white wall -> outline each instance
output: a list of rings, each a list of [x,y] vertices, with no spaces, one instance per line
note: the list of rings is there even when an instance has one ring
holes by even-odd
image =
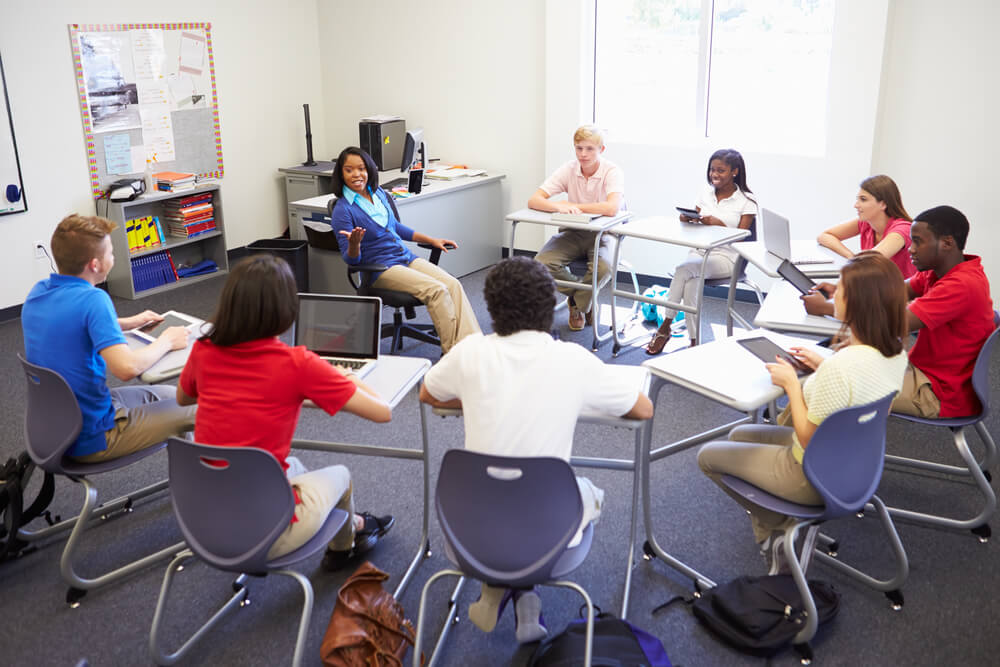
[[[322,133],[324,113],[320,83],[319,34],[316,27],[316,0],[229,2],[222,0],[175,0],[168,5],[110,0],[85,5],[69,0],[40,2],[5,2],[0,28],[0,45],[29,211],[0,217],[0,245],[4,261],[0,291],[0,309],[22,303],[32,284],[49,273],[48,261],[34,259],[33,241],[49,239],[56,224],[69,212],[94,213],[67,24],[190,21],[211,21],[219,101],[225,172],[223,188],[227,243],[230,248],[279,234],[287,224],[283,182],[276,169],[305,160],[301,103],[310,102],[315,133]]]
[[[385,0],[374,4],[319,1],[323,88],[326,102],[328,135],[318,144],[326,147],[326,158],[335,157],[344,146],[358,144],[358,119],[371,114],[396,114],[405,118],[408,127],[422,127],[431,156],[504,173],[502,206],[505,211],[523,207],[544,176],[543,151],[544,108],[542,95],[545,60],[544,5],[536,0],[510,0],[503,2],[469,2],[465,0],[438,0],[420,3],[404,0]],[[497,242],[502,237],[498,223]]]
[[[991,284],[995,302],[1000,294],[1000,256],[995,251],[1000,245],[1000,229],[996,226],[991,178],[998,173],[996,158],[1000,145],[995,116],[1000,104],[1000,74],[992,44],[1000,18],[1000,4],[992,0],[966,0],[956,3],[942,3],[931,0],[894,1],[886,55],[883,92],[873,170],[890,174],[899,185],[908,211],[912,216],[935,205],[950,204],[961,210],[970,219],[969,253],[981,255]]]

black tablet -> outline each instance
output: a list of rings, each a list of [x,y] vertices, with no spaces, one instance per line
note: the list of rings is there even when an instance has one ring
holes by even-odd
[[[790,283],[803,294],[809,293],[817,284],[807,276],[796,266],[791,262],[786,259],[779,266],[777,270],[780,276]]]
[[[696,218],[700,218],[701,216],[700,212],[696,209],[683,207],[677,206],[679,207],[675,207],[677,211],[684,215],[688,217]]]
[[[736,341],[753,354],[766,363],[774,363],[776,357],[780,357],[786,360],[795,368],[797,375],[801,376],[812,372],[812,369],[807,366],[794,357],[788,352],[766,337],[757,337],[741,339]]]

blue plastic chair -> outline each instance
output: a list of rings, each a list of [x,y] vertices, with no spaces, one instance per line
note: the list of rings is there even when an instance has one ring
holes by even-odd
[[[805,541],[806,545],[814,543],[819,523],[857,513],[870,503],[875,507],[890,541],[897,565],[897,571],[890,580],[877,580],[819,550],[814,555],[823,562],[871,587],[884,592],[897,611],[904,604],[900,589],[908,576],[908,562],[904,549],[887,508],[875,494],[883,472],[887,419],[893,396],[888,395],[869,404],[847,408],[830,415],[820,424],[806,448],[802,465],[805,476],[824,500],[824,506],[814,506],[795,503],[771,494],[735,476],[723,474],[721,481],[731,490],[763,508],[784,514],[798,520],[783,534],[785,555],[795,554],[795,540],[801,528],[805,527],[812,532]],[[808,553],[786,559],[807,610],[807,623],[795,637],[796,648],[804,659],[811,659],[811,652],[808,643],[815,634],[818,623],[815,602],[806,582],[802,561],[808,563]]]
[[[257,448],[207,446],[172,437],[168,446],[170,489],[175,515],[190,548],[170,562],[165,574],[151,628],[149,644],[151,656],[158,665],[171,665],[182,659],[195,644],[231,610],[249,604],[249,592],[245,584],[248,575],[264,576],[270,573],[282,574],[297,580],[303,591],[304,600],[292,664],[298,666],[301,662],[313,606],[313,592],[309,579],[288,567],[321,551],[350,518],[346,511],[334,509],[320,530],[300,548],[268,561],[267,552],[288,525],[294,515],[295,501],[291,486],[279,462],[271,453]],[[160,646],[159,634],[173,577],[193,555],[219,570],[240,573],[233,584],[234,595],[174,653],[167,654]]]
[[[109,502],[98,505],[98,492],[90,478],[97,474],[121,469],[154,454],[166,446],[166,442],[158,443],[130,455],[99,463],[81,463],[66,457],[66,453],[75,442],[81,430],[82,418],[76,396],[64,378],[57,372],[31,363],[18,354],[27,384],[27,402],[24,425],[26,449],[36,465],[47,472],[64,476],[82,485],[85,491],[84,502],[79,515],[40,529],[19,531],[18,537],[30,543],[73,528],[60,558],[60,570],[63,578],[70,586],[66,596],[67,603],[76,608],[87,591],[118,581],[136,571],[172,556],[183,550],[185,545],[180,542],[94,578],[85,578],[76,571],[77,548],[88,525],[96,518],[106,519],[118,512],[130,513],[134,501],[167,489],[166,479]]]
[[[429,578],[421,594],[413,665],[420,667],[421,633],[424,625],[426,597],[432,584],[443,576],[470,577],[497,587],[522,588],[544,585],[572,588],[583,597],[587,607],[585,666],[590,666],[593,629],[593,605],[587,592],[577,584],[562,579],[582,563],[590,549],[593,537],[593,525],[588,525],[578,546],[567,549],[583,517],[582,501],[572,468],[564,460],[548,457],[504,457],[454,449],[445,452],[436,488],[436,508],[445,541],[447,556],[458,569],[441,570]],[[437,643],[440,648],[457,610],[453,594],[448,619]],[[436,651],[427,664],[433,665]]]
[[[997,499],[991,484],[990,468],[997,462],[997,448],[985,425],[985,421],[990,412],[991,387],[989,373],[994,347],[1000,334],[1000,329],[995,329],[982,346],[973,369],[972,385],[983,409],[978,414],[965,417],[929,419],[893,412],[892,417],[915,423],[947,428],[951,431],[955,446],[965,465],[957,466],[893,455],[886,455],[886,462],[905,467],[964,477],[971,477],[985,501],[983,507],[974,517],[962,520],[892,507],[888,510],[895,517],[934,526],[962,530],[971,530],[984,544],[991,535],[991,526],[987,523],[997,507]],[[977,461],[966,440],[965,428],[973,426],[985,446],[985,454],[982,461]],[[994,326],[1000,326],[1000,313],[994,310]]]

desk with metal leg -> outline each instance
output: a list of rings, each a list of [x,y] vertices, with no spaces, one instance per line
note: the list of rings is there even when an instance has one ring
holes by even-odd
[[[675,218],[663,216],[655,216],[640,219],[611,229],[608,233],[618,238],[615,250],[613,265],[618,267],[621,251],[626,238],[642,239],[704,251],[701,269],[699,273],[696,304],[687,305],[618,289],[616,284],[612,290],[612,330],[614,337],[613,355],[617,356],[618,351],[628,342],[621,340],[617,324],[616,298],[620,297],[690,313],[695,316],[695,326],[691,331],[693,340],[702,341],[700,315],[703,296],[706,264],[712,251],[745,238],[750,232],[744,229],[682,222]],[[735,289],[735,285],[730,287],[731,293]]]
[[[421,448],[403,448],[297,439],[292,441],[292,448],[310,450],[420,460],[423,464],[423,511],[421,540],[417,552],[393,593],[393,597],[398,599],[405,590],[422,558],[430,556],[429,531],[430,490],[429,485],[429,445],[426,422],[426,406],[420,402]],[[432,365],[428,359],[394,356],[382,356],[373,370],[365,379],[365,383],[371,387],[394,409],[406,394],[418,387],[422,378]],[[310,402],[306,402],[308,406],[315,407]]]
[[[588,223],[553,221],[550,213],[527,209],[521,209],[506,216],[505,220],[511,223],[510,242],[508,256],[514,256],[514,241],[517,224],[522,223],[549,225],[556,225],[561,228],[595,232],[591,285],[556,279],[555,283],[560,287],[570,287],[582,290],[589,290],[592,294],[592,310],[595,314],[593,321],[593,350],[597,350],[600,343],[613,336],[613,329],[603,334],[598,333],[599,320],[596,316],[598,307],[599,285],[597,265],[601,239],[604,233],[628,221],[632,217],[628,211],[621,211],[615,216],[601,216]],[[615,281],[618,265],[616,260],[611,269],[611,282]]]

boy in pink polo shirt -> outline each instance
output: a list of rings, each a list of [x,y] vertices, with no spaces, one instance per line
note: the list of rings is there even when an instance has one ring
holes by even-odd
[[[574,132],[575,160],[569,161],[556,170],[535,192],[529,200],[528,207],[539,211],[569,213],[595,213],[607,216],[615,216],[623,205],[624,187],[624,173],[617,165],[601,158],[605,148],[602,131],[594,125],[583,125]],[[546,266],[555,279],[591,284],[594,267],[594,245],[596,232],[561,228],[557,234],[550,238],[535,257]],[[590,291],[559,287],[559,291],[567,295],[569,302],[569,328],[574,331],[581,331],[585,324],[592,324],[592,295]],[[611,238],[606,235],[602,237],[597,259],[598,285],[605,284],[611,272]],[[579,279],[567,269],[570,262],[587,258],[587,273]],[[561,193],[567,193],[567,201],[553,201],[549,198]]]

